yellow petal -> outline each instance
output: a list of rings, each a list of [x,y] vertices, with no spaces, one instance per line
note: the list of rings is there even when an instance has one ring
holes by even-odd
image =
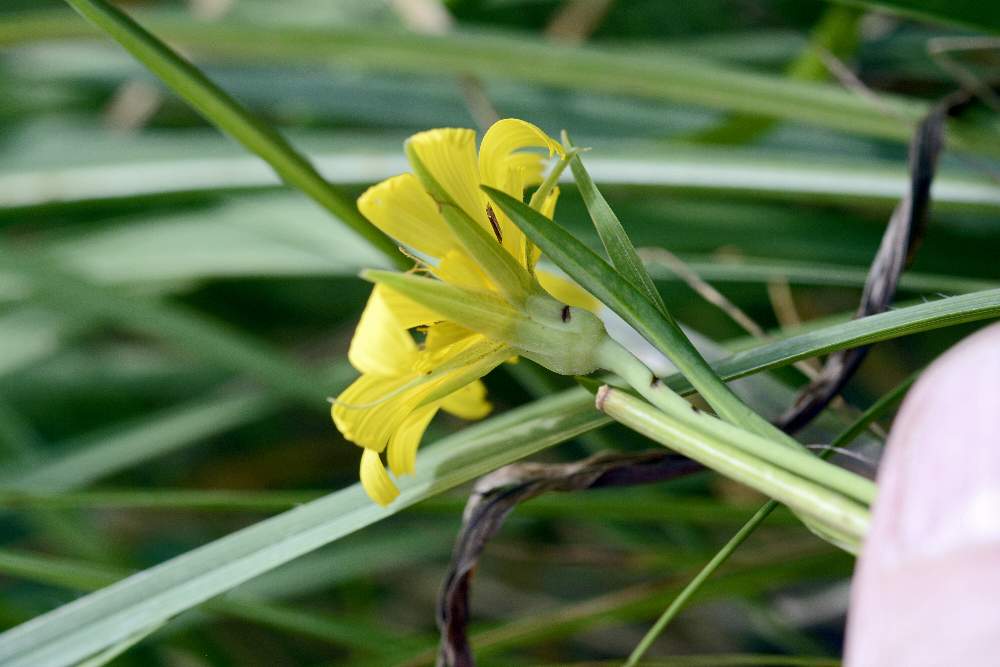
[[[537,270],[536,275],[541,286],[554,298],[563,303],[595,313],[601,305],[592,295],[570,279],[546,270]]]
[[[468,420],[474,420],[481,419],[490,413],[492,406],[486,399],[487,392],[484,382],[477,380],[456,391],[444,399],[441,403],[441,408],[457,417]]]
[[[526,157],[516,152],[531,148],[547,149],[549,158],[556,153],[562,153],[561,146],[536,126],[525,121],[509,118],[494,123],[486,132],[481,143],[479,157],[479,169],[482,182],[496,188],[502,188],[507,176],[508,169],[512,167],[530,170],[529,165],[537,165],[540,174],[542,155],[537,155]],[[515,197],[522,193],[508,193]]]
[[[390,478],[384,466],[378,453],[369,449],[365,449],[362,455],[359,474],[362,486],[371,499],[383,507],[391,503],[399,494],[399,490]]]
[[[420,406],[424,406],[445,399],[470,383],[486,375],[505,360],[511,356],[511,348],[484,340],[475,340],[482,337],[473,337],[468,345],[462,344],[454,346],[460,351],[440,368],[454,368],[455,370],[444,373],[431,389],[422,395]]]
[[[464,386],[486,374],[510,355],[510,349],[501,344],[492,342],[480,335],[475,335],[447,347],[435,360],[435,365],[427,362],[428,353],[421,353],[416,364],[420,371],[391,377],[365,373],[336,398],[331,409],[333,421],[345,438],[358,445],[380,452],[385,448],[405,421],[413,412],[437,402]]]
[[[554,186],[544,200],[539,210],[540,213],[551,220],[553,219],[557,201],[560,193],[558,186]]]
[[[485,357],[493,355],[502,345],[491,341],[481,334],[472,333],[471,335],[456,339],[451,341],[435,339],[430,341],[430,346],[426,344],[416,363],[415,370],[420,373],[434,373],[434,380],[439,380],[441,375],[465,368],[478,363]]]
[[[408,149],[413,150],[424,167],[437,182],[470,217],[484,226],[488,226],[485,213],[486,199],[479,188],[480,182],[475,147],[475,132],[469,129],[443,128],[422,132],[412,136],[408,141]]]
[[[357,205],[362,214],[378,228],[401,243],[431,257],[440,257],[458,244],[440,213],[437,205],[424,189],[414,174],[404,174],[384,181],[368,189],[358,200]]]
[[[465,251],[449,251],[440,261],[437,265],[431,269],[435,276],[444,281],[457,286],[476,291],[495,291],[495,287],[478,265]]]
[[[419,393],[406,387],[419,377],[415,374],[387,377],[373,374],[364,374],[356,380],[336,398],[330,410],[334,423],[345,438],[359,445],[379,452],[384,449],[398,426],[418,404],[427,392]]]
[[[395,315],[387,297],[394,299],[392,291],[381,289],[377,285],[373,290],[351,341],[348,353],[349,362],[361,372],[387,376],[401,374],[411,370],[417,354],[417,347],[411,336]]]
[[[387,462],[395,475],[413,474],[415,466],[416,452],[425,431],[429,423],[438,410],[438,404],[432,404],[416,410],[405,419],[395,433],[389,443],[387,451]]]
[[[524,186],[538,185],[542,182],[544,172],[545,162],[542,155],[535,153],[516,153],[509,156],[507,160],[507,164],[509,171],[513,171],[519,173]]]
[[[554,213],[560,192],[558,186],[554,186],[550,191],[542,202],[538,212],[550,219],[554,219]],[[534,267],[537,263],[541,255],[541,250],[533,244],[530,247],[530,253],[526,260],[528,267]],[[525,243],[527,243],[526,236]]]
[[[523,198],[524,187],[541,183],[545,157],[537,152],[524,152],[525,149],[546,149],[550,158],[556,152],[562,153],[562,148],[535,125],[516,119],[503,119],[493,124],[483,137],[479,155],[479,170],[483,183],[501,190],[519,200]],[[520,262],[525,262],[525,236],[498,207],[493,206],[495,217],[501,232],[503,246]]]
[[[442,319],[441,315],[433,310],[416,302],[397,291],[377,284],[374,289],[378,292],[400,327],[407,329],[423,326],[436,322]]]
[[[455,323],[446,321],[431,325],[427,330],[424,346],[424,350],[432,356],[476,334],[472,331]]]

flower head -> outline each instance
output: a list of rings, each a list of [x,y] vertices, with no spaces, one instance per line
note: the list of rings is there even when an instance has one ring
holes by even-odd
[[[405,274],[371,271],[364,274],[376,283],[351,343],[348,360],[363,374],[333,402],[332,417],[345,438],[364,448],[360,472],[362,484],[374,501],[386,505],[399,494],[381,459],[382,451],[394,475],[411,474],[422,433],[439,409],[467,419],[482,418],[491,410],[480,378],[505,360],[522,354],[563,372],[590,372],[585,348],[599,322],[585,311],[573,318],[570,306],[551,298],[550,293],[575,306],[585,305],[588,296],[567,281],[534,271],[540,253],[499,208],[493,206],[480,187],[487,184],[521,200],[526,188],[540,185],[530,205],[551,218],[560,191],[548,180],[543,183],[544,159],[563,152],[562,147],[531,123],[513,119],[498,121],[485,133],[477,156],[473,130],[449,128],[421,132],[407,140],[406,151],[415,173],[402,174],[371,187],[358,200],[359,210],[378,228],[401,243],[417,261],[416,271]]]

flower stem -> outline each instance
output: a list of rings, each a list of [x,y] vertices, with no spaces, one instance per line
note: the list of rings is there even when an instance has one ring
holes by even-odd
[[[765,520],[779,506],[775,500],[768,500],[698,573],[668,606],[632,652],[623,667],[635,667],[667,626],[708,579]],[[871,424],[902,398],[918,376],[919,370],[880,398],[853,423],[838,435],[823,452],[820,457],[826,459],[840,447],[850,443]]]
[[[701,428],[674,409],[664,413],[626,391],[603,386],[597,395],[597,407],[620,423],[739,482],[746,484],[784,504],[813,521],[837,543],[855,552],[868,529],[869,515],[865,507],[840,493],[752,455],[734,445],[732,441]],[[694,415],[689,404],[681,399],[688,414]]]
[[[579,153],[579,149],[575,148],[569,148],[561,157],[559,161],[555,164],[529,200],[529,206],[538,211],[545,200],[556,185],[560,177],[574,156]]]
[[[651,403],[685,428],[728,443],[745,454],[828,488],[865,505],[871,504],[875,495],[875,485],[865,478],[828,463],[799,447],[793,448],[776,443],[772,440],[693,409],[690,403],[669,388],[651,373],[649,369],[618,343],[606,338],[598,355],[600,365],[620,376]]]
[[[529,200],[529,206],[537,211],[541,211],[542,206],[551,192],[556,186],[558,180],[569,164],[571,159],[580,151],[575,148],[569,148],[561,157],[559,161],[555,164]],[[525,236],[523,261],[529,272],[534,274],[534,263],[532,259],[534,244],[531,239]]]

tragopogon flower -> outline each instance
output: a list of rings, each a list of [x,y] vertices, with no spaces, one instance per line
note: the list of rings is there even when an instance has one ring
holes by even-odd
[[[586,306],[586,294],[562,279],[534,272],[540,254],[519,229],[488,199],[479,186],[488,185],[522,200],[525,188],[541,185],[532,197],[531,206],[551,218],[559,194],[553,178],[542,181],[545,157],[563,153],[563,148],[533,124],[513,119],[497,121],[484,135],[477,158],[473,130],[449,128],[424,131],[407,140],[406,151],[415,173],[393,177],[370,188],[358,199],[358,207],[370,222],[405,246],[418,261],[417,271],[405,274],[371,271],[364,274],[376,284],[350,345],[349,360],[363,375],[333,401],[332,418],[344,437],[364,448],[359,475],[365,490],[376,502],[386,505],[399,494],[381,459],[383,450],[395,476],[413,472],[417,447],[428,424],[439,408],[466,419],[482,418],[491,410],[480,378],[507,359],[521,354],[563,373],[588,373],[594,368],[590,353],[594,338],[604,335],[599,320],[573,306]],[[420,343],[410,332],[418,330]]]

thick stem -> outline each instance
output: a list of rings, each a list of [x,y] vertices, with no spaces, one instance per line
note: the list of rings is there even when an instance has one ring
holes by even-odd
[[[746,484],[782,503],[815,522],[839,544],[851,551],[856,551],[868,529],[869,513],[863,506],[839,493],[756,457],[726,441],[693,426],[687,421],[663,412],[627,392],[605,386],[598,392],[597,407],[620,423],[735,480]],[[684,409],[693,415],[690,405]]]
[[[874,500],[876,487],[872,482],[851,472],[828,463],[798,447],[791,448],[696,410],[682,397],[670,389],[650,372],[648,368],[618,343],[606,339],[598,353],[598,361],[602,367],[619,375],[653,405],[690,430],[727,443],[751,456],[835,491],[866,505]]]

